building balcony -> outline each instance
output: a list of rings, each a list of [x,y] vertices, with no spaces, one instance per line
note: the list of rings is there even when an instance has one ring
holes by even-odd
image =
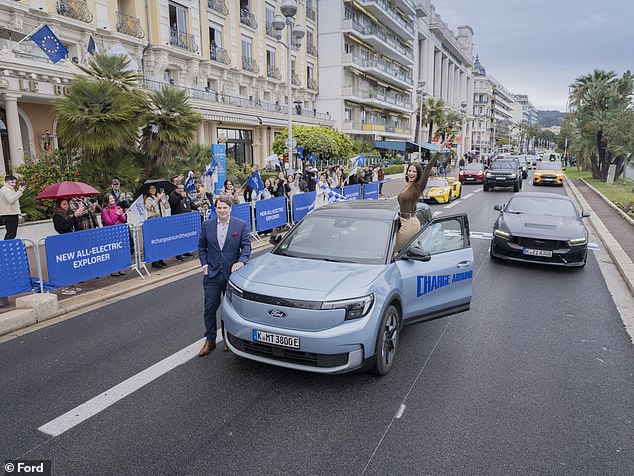
[[[410,65],[414,63],[414,57],[411,48],[407,48],[400,43],[393,35],[389,35],[384,28],[372,25],[362,23],[349,19],[344,19],[341,30],[345,33],[350,33],[355,36],[364,41],[379,53],[389,58],[394,59],[400,63]]]
[[[226,16],[229,12],[224,0],[208,0],[208,5],[209,9]]]
[[[277,80],[281,80],[282,76],[280,71],[278,67],[274,67],[271,66],[267,67],[267,77],[273,79]]]
[[[401,112],[401,113],[408,114],[412,112],[412,107],[411,102],[395,96],[384,91],[376,89],[366,90],[363,91],[356,88],[343,88],[342,93],[343,98],[363,105],[372,106],[380,109],[384,109]]]
[[[59,0],[56,6],[58,14],[88,23],[91,23],[93,19],[93,14],[88,8],[86,0]]]
[[[194,53],[198,51],[198,46],[196,43],[194,36],[182,31],[178,30],[174,28],[170,28],[170,45],[178,47]]]
[[[379,22],[400,36],[409,39],[413,38],[414,34],[414,29],[411,21],[407,21],[399,15],[393,6],[386,0],[358,0],[360,5],[361,5],[373,15],[374,15]]]
[[[373,122],[369,121],[358,123],[360,122],[347,121],[342,124],[342,130],[349,133],[376,135],[378,133],[382,133],[387,136],[395,138],[404,138],[411,137],[413,134],[413,130],[405,127],[400,127],[397,125],[389,125],[383,122]]]
[[[414,0],[395,0],[395,5],[399,8],[404,12],[411,15],[416,15],[416,8],[415,4],[418,1]]]
[[[231,64],[231,60],[227,50],[223,48],[215,46],[211,46],[210,51],[210,59],[217,62],[227,65]]]
[[[257,29],[258,25],[258,24],[255,17],[249,10],[245,9],[241,9],[240,12],[240,22],[245,25],[249,26],[250,28]]]
[[[247,57],[243,57],[242,60],[242,66],[243,70],[253,73],[258,74],[259,72],[259,68],[255,59]]]
[[[116,25],[117,31],[121,33],[139,38],[143,38],[145,35],[145,33],[138,18],[127,15],[121,12],[116,12],[117,17],[117,21]]]
[[[415,13],[418,18],[424,18],[429,17],[430,13],[428,8],[426,2],[422,0],[416,0],[415,3]]]
[[[308,78],[307,83],[308,90],[309,89],[317,91],[318,89],[318,83],[315,79],[311,78]]]
[[[306,48],[307,46],[307,53],[310,55],[317,57],[318,55],[318,53],[317,46],[313,44],[307,43]]]
[[[410,72],[405,73],[393,64],[384,61],[380,58],[361,58],[349,55],[345,58],[358,69],[371,74],[379,79],[392,83],[400,87],[411,88],[413,85],[413,80]]]
[[[292,83],[292,85],[297,86],[301,86],[301,81],[300,77],[296,73],[292,73],[291,79]]]

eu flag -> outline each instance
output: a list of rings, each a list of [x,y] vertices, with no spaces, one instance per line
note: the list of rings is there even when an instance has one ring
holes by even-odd
[[[45,24],[34,33],[31,35],[31,39],[37,44],[53,63],[57,63],[68,54],[68,51],[51,29]]]

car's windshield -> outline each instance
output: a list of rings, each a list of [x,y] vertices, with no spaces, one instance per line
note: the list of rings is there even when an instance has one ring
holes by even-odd
[[[493,161],[490,168],[494,170],[516,170],[517,166],[515,162],[502,160],[497,160]]]
[[[480,163],[469,163],[465,165],[464,170],[475,171],[482,171],[483,169],[483,165]]]
[[[575,206],[569,200],[563,199],[544,197],[538,197],[516,196],[509,201],[504,210],[509,213],[522,213],[542,215],[548,215],[560,217],[577,217]]]
[[[539,164],[538,165],[537,169],[540,170],[560,170],[561,166],[559,164],[550,162],[543,162]]]
[[[444,179],[430,179],[427,184],[428,187],[444,187],[448,186],[448,182]]]
[[[375,264],[385,263],[386,255],[392,232],[392,222],[387,220],[365,219],[352,216],[348,217],[319,215],[313,215],[309,214],[290,232],[275,250],[275,254],[297,257],[330,261]]]

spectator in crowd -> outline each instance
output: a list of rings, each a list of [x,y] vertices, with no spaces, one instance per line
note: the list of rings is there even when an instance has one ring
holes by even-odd
[[[199,206],[198,202],[191,199],[185,190],[183,185],[179,184],[175,190],[169,195],[169,202],[171,210],[171,215],[183,214],[184,213],[189,213],[193,211],[198,210]],[[183,255],[176,255],[175,258],[179,262],[184,260],[183,256],[193,256],[193,253],[188,252]]]
[[[308,191],[307,188],[307,183],[305,179],[304,181],[304,174],[300,171],[296,171],[295,174],[295,180],[297,187],[300,192],[304,192]]]
[[[287,198],[290,190],[290,186],[286,182],[283,176],[278,175],[275,180],[274,187],[273,185],[274,191],[273,196],[277,198],[278,197],[286,196]]]
[[[373,174],[371,169],[369,165],[364,166],[363,175],[363,182],[366,183],[371,183],[373,180]]]
[[[103,226],[111,226],[119,224],[124,224],[127,222],[127,218],[122,207],[116,203],[116,199],[114,194],[106,194],[101,213],[101,218]],[[111,276],[122,276],[126,274],[124,271],[119,271],[111,274]]]
[[[307,192],[311,192],[316,190],[316,177],[317,169],[313,168],[307,170],[306,179],[306,190]]]
[[[158,218],[165,215],[165,193],[163,189],[157,193],[156,185],[149,185],[146,193],[144,196],[144,205],[146,212],[146,219]],[[163,260],[159,260],[151,263],[152,268],[162,269],[168,265]]]
[[[217,318],[216,314],[220,304],[222,295],[225,291],[231,273],[236,272],[249,261],[251,250],[251,246],[249,229],[247,223],[235,217],[231,217],[232,201],[224,197],[220,197],[215,201],[216,211],[216,218],[212,220],[207,220],[203,222],[198,246],[200,262],[203,270],[205,342],[198,355],[202,357],[207,355],[216,348],[217,324]],[[224,350],[228,350],[225,344]]]
[[[289,189],[288,194],[289,198],[298,193],[302,192],[299,187],[294,175],[288,175],[287,180],[287,185]]]
[[[112,194],[115,198],[115,204],[123,209],[124,211],[129,208],[131,204],[126,193],[121,191],[120,180],[115,178],[111,180],[111,189],[105,192],[105,200],[103,201],[107,203],[107,196]]]
[[[378,165],[376,168],[377,174],[377,179],[379,183],[379,195],[382,196],[382,192],[383,182],[385,179],[385,173],[384,169],[382,165]]]
[[[20,213],[21,213],[19,200],[26,188],[23,184],[16,191],[17,177],[11,175],[7,175],[4,180],[4,184],[0,189],[0,223],[4,223],[6,231],[4,240],[16,239]]]
[[[243,186],[243,195],[244,203],[249,203],[253,201],[253,194],[254,190],[250,183],[246,182]]]
[[[82,197],[84,198],[72,198],[69,203],[72,212],[79,211],[79,218],[78,222],[75,226],[75,231],[79,231],[92,229],[100,227],[97,218],[97,214],[101,213],[101,207],[97,202],[97,198]]]
[[[227,179],[224,183],[224,185],[220,192],[220,197],[224,197],[231,201],[233,205],[234,204],[238,204],[239,200],[237,194],[237,192],[232,181]]]
[[[318,183],[315,190],[316,191],[315,206],[314,208],[316,209],[328,203],[328,190],[330,188],[328,182],[328,177],[326,172],[322,172],[319,176],[319,180],[321,184]],[[321,185],[325,185],[328,189],[326,189],[325,191]]]
[[[54,229],[60,234],[70,233],[71,232],[76,231],[76,226],[83,211],[79,209],[72,211],[70,205],[69,200],[64,198],[65,199],[58,199],[52,217]],[[64,295],[74,295],[81,291],[81,288],[71,286],[67,286],[62,289],[61,293]]]
[[[258,200],[263,200],[267,199],[272,198],[273,194],[273,187],[271,179],[268,178],[264,180],[264,189],[260,191],[259,195],[258,196]]]
[[[351,172],[347,177],[345,185],[354,185],[359,183],[359,178],[357,174],[358,173],[353,173]]]
[[[174,175],[170,178],[170,182],[174,185],[177,186],[182,183],[183,178],[184,178],[183,174],[177,174],[179,175]]]

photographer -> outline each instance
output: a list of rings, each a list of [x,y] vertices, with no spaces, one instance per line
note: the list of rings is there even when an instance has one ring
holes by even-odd
[[[92,229],[100,227],[97,218],[97,213],[101,213],[102,209],[100,205],[97,203],[97,199],[93,197],[90,198],[86,197],[81,198],[73,198],[70,202],[70,210],[78,217],[78,221],[75,227],[76,231]]]
[[[24,185],[20,186],[16,192],[15,188],[17,183],[17,178],[11,174],[5,177],[4,185],[0,189],[0,222],[5,224],[6,230],[4,240],[16,239],[17,233],[20,211],[19,199],[27,188]]]
[[[109,194],[115,197],[115,204],[123,209],[124,211],[130,207],[130,202],[128,196],[125,192],[121,191],[119,179],[111,179],[111,186],[113,187],[104,194],[104,199],[107,203],[108,197]]]

